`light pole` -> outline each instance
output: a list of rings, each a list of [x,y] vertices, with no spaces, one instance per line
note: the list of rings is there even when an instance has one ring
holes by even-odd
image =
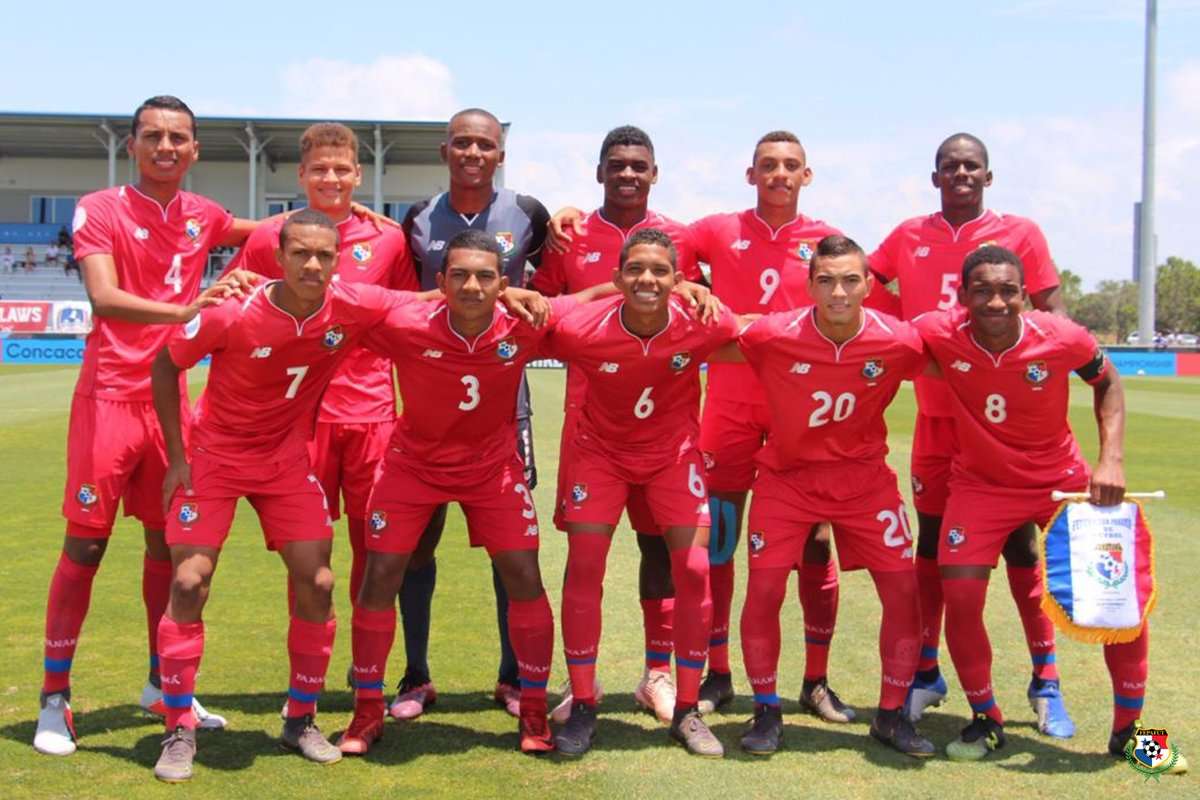
[[[1146,346],[1152,345],[1155,329],[1155,299],[1156,280],[1154,204],[1155,146],[1155,55],[1157,24],[1157,0],[1146,0],[1144,95],[1141,216],[1138,228],[1139,278],[1139,345]]]

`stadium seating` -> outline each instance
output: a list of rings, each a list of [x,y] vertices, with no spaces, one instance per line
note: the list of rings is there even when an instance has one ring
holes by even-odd
[[[65,275],[61,266],[47,266],[40,262],[33,272],[26,272],[21,268],[15,273],[0,272],[0,300],[87,300],[86,293],[77,275]]]

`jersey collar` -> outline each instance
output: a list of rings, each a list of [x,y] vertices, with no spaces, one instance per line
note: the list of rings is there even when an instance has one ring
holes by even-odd
[[[335,284],[332,280],[327,286],[322,303],[314,312],[303,319],[299,319],[276,304],[272,299],[268,290],[271,285],[284,282],[277,279],[263,284],[261,294],[269,308],[292,321],[295,325],[297,337],[303,335],[306,324],[320,316],[330,304],[330,300]]]
[[[976,340],[970,327],[970,320],[969,316],[964,322],[959,325],[960,330],[965,328],[970,341],[982,352],[990,359],[994,367],[999,367],[1004,356],[1016,349],[1022,343],[1026,330],[1025,314],[1019,315],[1020,331],[1018,337],[1014,344],[997,354],[990,351],[984,347]]]
[[[625,304],[623,298],[606,316],[606,320],[615,313],[619,327],[630,337],[640,344],[644,356],[648,355],[652,342],[671,328],[678,312],[672,297],[668,304],[668,320],[663,329],[648,338],[644,338],[632,332],[625,326],[621,312]]]
[[[939,211],[932,215],[935,222],[950,232],[953,241],[957,242],[962,235],[968,230],[995,214],[989,209],[984,209],[979,216],[968,221],[956,228],[944,218],[943,214]]]
[[[159,213],[164,222],[168,221],[171,209],[181,202],[182,191],[177,191],[165,207],[159,204],[157,200],[150,197],[139,190],[132,184],[126,184],[121,187],[119,191],[120,196],[126,198],[135,203],[151,207]]]
[[[858,330],[850,337],[840,344],[834,342],[821,332],[816,322],[815,305],[808,307],[797,322],[806,319],[811,320],[811,329],[818,337],[826,342],[834,349],[835,361],[839,361],[843,351],[849,344],[859,338],[873,320],[882,324],[874,314],[865,308],[860,309],[860,324]]]
[[[774,241],[787,230],[798,223],[807,223],[812,221],[806,217],[799,213],[790,221],[781,226],[776,230],[771,227],[757,212],[756,208],[747,209],[746,218],[752,221],[755,227],[759,228],[761,233],[766,236],[769,240]]]
[[[621,228],[603,216],[601,208],[598,208],[588,216],[588,221],[595,220],[604,225],[619,233],[624,241],[634,232],[644,227],[652,227],[661,224],[662,218],[658,213],[652,210],[648,209],[644,217],[627,230]]]

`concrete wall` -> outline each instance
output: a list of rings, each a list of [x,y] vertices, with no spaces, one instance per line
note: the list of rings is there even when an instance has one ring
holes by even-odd
[[[107,186],[107,162],[105,158],[67,160],[0,157],[0,222],[29,222],[29,199],[31,195],[80,195]],[[240,216],[263,216],[266,198],[286,197],[297,198],[302,196],[297,183],[298,164],[277,162],[274,172],[263,165],[258,170],[258,211],[254,214],[248,214],[248,164],[244,162],[205,162],[202,157],[190,173],[190,190],[210,197]],[[444,165],[389,165],[383,177],[384,200],[388,202],[414,202],[446,188],[447,174]],[[363,163],[363,182],[355,198],[368,205],[373,201],[373,164]],[[116,173],[119,184],[134,179],[130,160],[124,157],[118,160]]]

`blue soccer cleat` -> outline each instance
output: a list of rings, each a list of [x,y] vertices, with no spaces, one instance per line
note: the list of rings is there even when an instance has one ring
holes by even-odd
[[[904,715],[912,722],[916,722],[921,719],[926,709],[939,706],[943,703],[948,693],[948,687],[943,676],[939,673],[934,681],[923,681],[919,676],[915,677],[905,701],[903,709]]]
[[[1045,735],[1057,738],[1072,738],[1075,732],[1075,725],[1065,707],[1058,678],[1045,680],[1034,677],[1031,681],[1027,694],[1032,709],[1037,715],[1037,726],[1039,731]]]

